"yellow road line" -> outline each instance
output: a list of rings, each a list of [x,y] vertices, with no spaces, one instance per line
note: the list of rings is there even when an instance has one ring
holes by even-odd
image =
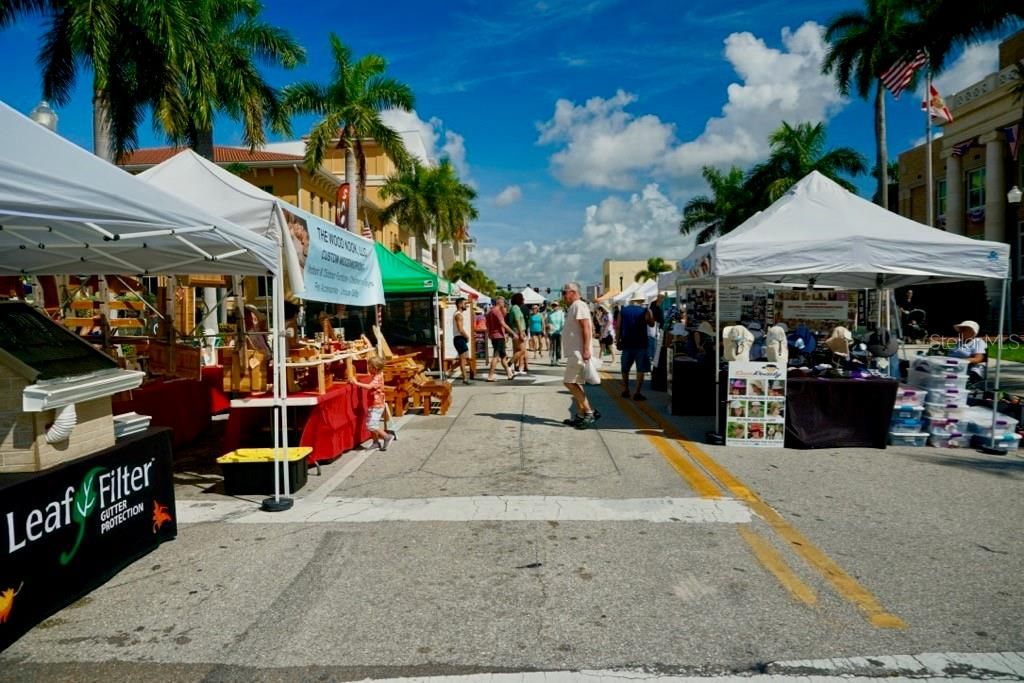
[[[867,616],[870,623],[879,628],[903,629],[908,625],[897,616],[885,610],[877,598],[846,572],[825,553],[788,522],[775,510],[695,444],[674,426],[648,406],[643,406],[639,409],[661,427],[666,435],[678,441],[694,460],[736,497],[748,503],[753,511],[764,519],[805,561],[822,574],[840,596],[858,606]]]
[[[674,441],[658,434],[645,434],[646,438],[682,477],[696,494],[703,498],[722,498],[722,492],[720,488],[686,457],[674,448]],[[643,415],[629,402],[616,395],[609,382],[605,381],[601,385],[618,406],[633,422],[639,428],[651,428],[656,425],[644,419]]]
[[[765,539],[760,536],[747,525],[736,525],[741,536],[745,540],[760,563],[767,568],[790,593],[797,600],[809,606],[817,604],[817,597],[813,589],[801,580],[789,566],[779,552]]]

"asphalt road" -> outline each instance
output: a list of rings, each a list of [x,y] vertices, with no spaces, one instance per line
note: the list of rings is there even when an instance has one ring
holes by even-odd
[[[178,474],[179,537],[135,563],[94,593],[40,625],[0,656],[0,681],[225,681],[350,680],[512,672],[640,669],[659,674],[696,675],[769,672],[777,661],[932,653],[1024,652],[1023,458],[931,449],[800,451],[711,447],[672,437],[705,433],[707,421],[667,417],[665,396],[653,392],[641,411],[619,399],[616,381],[588,389],[603,416],[596,430],[579,432],[561,424],[570,402],[556,371],[540,367],[533,379],[455,387],[455,403],[447,416],[408,416],[388,453],[351,452],[310,479],[290,514],[258,513],[255,501],[219,495],[215,469],[190,465]]]

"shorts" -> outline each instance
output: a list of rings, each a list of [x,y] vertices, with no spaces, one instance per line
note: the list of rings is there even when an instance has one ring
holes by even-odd
[[[381,429],[383,426],[384,407],[371,407],[367,415],[366,425],[368,430],[373,431]]]
[[[614,339],[612,335],[607,335],[600,340],[601,345],[608,347],[612,347],[614,343]]]
[[[457,335],[453,339],[453,344],[458,356],[469,352],[468,340],[465,336]]]
[[[650,372],[650,360],[646,347],[639,349],[623,349],[621,352],[621,372],[628,373],[635,362],[637,372],[644,373]]]
[[[491,343],[494,355],[500,358],[506,358],[506,342],[505,338],[491,338]]]
[[[564,383],[581,385],[585,384],[586,370],[585,366],[578,353],[571,353],[566,358],[566,366],[563,378]]]

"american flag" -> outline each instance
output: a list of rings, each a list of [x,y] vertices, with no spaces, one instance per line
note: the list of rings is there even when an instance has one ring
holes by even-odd
[[[958,157],[962,157],[970,148],[974,146],[975,140],[976,139],[973,138],[957,143],[952,146],[952,155]]]
[[[912,58],[903,57],[881,74],[880,78],[883,85],[892,92],[893,96],[898,99],[899,95],[909,84],[915,72],[927,63],[927,55],[923,50],[919,50]]]
[[[1009,146],[1012,159],[1017,161],[1020,147],[1020,124],[1015,124],[1012,126],[1006,127],[1003,129]]]

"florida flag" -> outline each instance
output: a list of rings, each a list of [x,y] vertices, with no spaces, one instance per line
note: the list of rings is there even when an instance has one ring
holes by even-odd
[[[953,117],[949,109],[944,100],[934,86],[929,84],[930,95],[928,101],[922,102],[921,109],[929,112],[932,118],[947,123],[953,122]]]

